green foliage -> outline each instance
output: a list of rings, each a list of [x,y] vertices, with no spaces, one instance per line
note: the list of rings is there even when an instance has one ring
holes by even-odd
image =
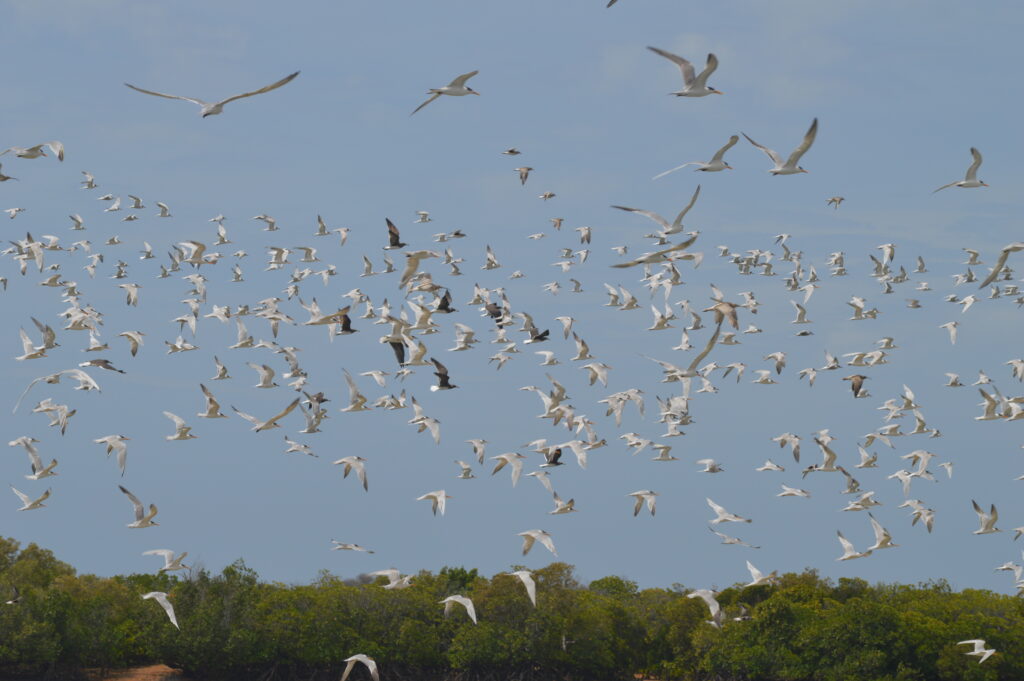
[[[0,537],[0,595],[20,591],[20,603],[0,607],[0,677],[41,676],[161,662],[180,668],[193,677],[231,681],[258,678],[334,678],[347,656],[360,652],[375,657],[384,676],[488,678],[621,680],[640,674],[661,679],[791,681],[930,681],[1024,679],[1024,601],[982,590],[954,591],[944,582],[909,585],[872,585],[860,579],[823,580],[815,571],[782,575],[777,586],[731,587],[717,594],[725,614],[721,629],[710,625],[707,606],[682,587],[639,590],[634,582],[616,575],[595,580],[583,588],[570,565],[558,562],[536,571],[537,606],[532,605],[520,580],[505,572],[486,579],[474,569],[447,566],[438,573],[420,572],[408,589],[386,590],[381,583],[348,583],[324,571],[309,585],[266,584],[240,560],[215,575],[199,569],[186,576],[136,574],[106,578],[78,574],[46,550]],[[475,626],[460,609],[446,619],[440,599],[458,593],[473,599],[480,623]],[[958,641],[983,637],[998,652],[981,666]],[[166,591],[182,629],[175,629],[157,603],[140,598],[146,591]]]

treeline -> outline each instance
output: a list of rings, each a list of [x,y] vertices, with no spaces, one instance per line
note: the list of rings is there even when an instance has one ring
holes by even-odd
[[[442,679],[521,681],[571,679],[580,681],[629,680],[638,674],[665,679],[854,681],[1024,679],[1024,615],[1021,599],[976,589],[954,592],[944,583],[872,586],[860,579],[823,580],[813,570],[782,576],[775,585],[724,588],[717,597],[725,611],[721,630],[710,625],[708,607],[681,585],[643,590],[621,577],[606,577],[584,585],[575,580],[572,566],[558,562],[536,571],[537,608],[532,605],[520,580],[502,573],[488,579],[461,567],[420,573],[406,590],[387,590],[366,578],[346,581],[325,572],[311,585],[264,583],[239,560],[216,575],[200,569],[185,576],[138,574],[105,578],[80,574],[45,549],[0,538],[0,603],[18,588],[18,602],[0,605],[0,678],[77,677],[87,669],[108,669],[155,663],[169,664],[200,680],[338,679],[346,657],[360,652],[377,659],[383,681]],[[439,600],[453,594],[471,597],[480,622],[475,626],[460,607],[445,619]],[[998,653],[981,665],[957,641],[983,638]],[[140,597],[149,591],[167,591],[181,628],[177,630],[157,603]],[[360,664],[350,678],[360,681],[370,678]]]

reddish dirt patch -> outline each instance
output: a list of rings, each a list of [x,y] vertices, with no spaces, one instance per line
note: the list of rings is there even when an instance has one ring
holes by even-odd
[[[186,681],[186,678],[179,671],[164,665],[152,665],[154,666],[140,667],[123,670],[113,671],[104,676],[101,681]]]

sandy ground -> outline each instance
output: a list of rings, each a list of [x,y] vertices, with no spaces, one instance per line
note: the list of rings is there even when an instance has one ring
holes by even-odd
[[[152,665],[154,666],[140,667],[112,672],[103,677],[101,681],[185,681],[185,677],[176,670],[164,665]]]

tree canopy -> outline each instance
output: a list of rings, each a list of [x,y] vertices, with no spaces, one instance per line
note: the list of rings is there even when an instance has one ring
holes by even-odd
[[[408,589],[385,589],[386,580],[343,579],[324,571],[311,585],[266,584],[240,560],[214,574],[198,568],[183,576],[138,574],[106,578],[80,574],[45,549],[0,538],[0,594],[19,594],[15,603],[0,605],[0,676],[79,676],[84,669],[166,663],[198,679],[338,678],[346,657],[362,652],[376,660],[383,678],[538,679],[628,679],[637,674],[658,679],[792,681],[874,681],[1024,679],[1024,614],[1020,598],[979,590],[954,591],[945,583],[871,585],[860,579],[827,580],[812,570],[782,575],[776,584],[722,589],[716,596],[723,610],[720,628],[709,623],[709,608],[684,585],[643,590],[624,576],[609,576],[581,585],[570,565],[556,562],[534,572],[538,602],[534,608],[521,581],[507,572],[487,577],[458,565],[416,575]],[[480,622],[476,625],[463,615],[446,618],[440,600],[453,594],[472,598]],[[982,665],[957,642],[981,637],[997,653]],[[140,596],[151,591],[167,592],[181,628],[176,629],[159,605]],[[360,665],[351,676],[358,681],[369,677]]]

